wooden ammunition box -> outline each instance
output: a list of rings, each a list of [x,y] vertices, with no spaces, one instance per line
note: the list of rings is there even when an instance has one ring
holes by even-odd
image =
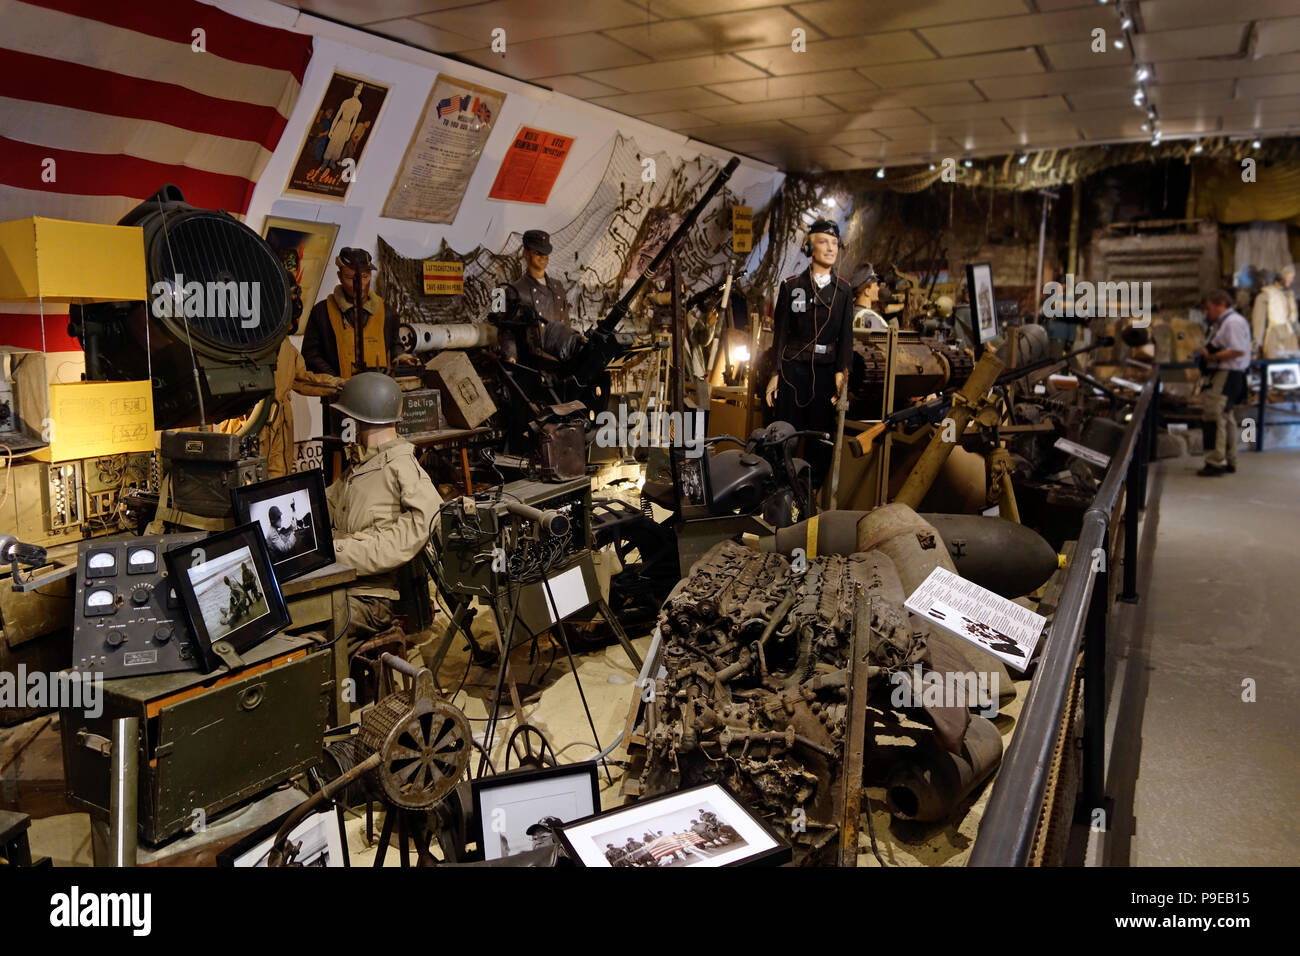
[[[91,719],[81,710],[61,710],[62,749],[70,801],[102,819],[109,811],[110,757],[90,749],[78,738],[81,730],[112,740],[112,720],[132,716],[140,719],[138,806],[140,837],[155,845],[303,772],[320,758],[328,708],[333,694],[332,655],[304,639],[278,635],[243,655],[248,665],[236,672],[203,675],[189,672],[103,682],[101,716]]]
[[[480,425],[496,412],[496,407],[465,352],[456,350],[447,350],[439,353],[426,365],[441,396],[442,411],[450,425],[462,428],[473,428]]]

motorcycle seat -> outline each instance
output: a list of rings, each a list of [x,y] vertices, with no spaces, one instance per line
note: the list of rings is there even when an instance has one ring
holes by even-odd
[[[673,510],[676,506],[676,495],[672,484],[646,480],[641,490],[642,499],[648,500],[668,510]]]

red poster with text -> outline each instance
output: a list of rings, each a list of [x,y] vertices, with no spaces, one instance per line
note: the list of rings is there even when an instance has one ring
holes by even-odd
[[[490,199],[545,204],[574,141],[573,137],[568,137],[542,130],[521,126],[505,156],[489,194]]]

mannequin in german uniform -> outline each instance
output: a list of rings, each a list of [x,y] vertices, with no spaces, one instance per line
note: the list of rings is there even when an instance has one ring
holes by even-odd
[[[768,404],[775,407],[778,418],[801,430],[835,431],[835,403],[847,380],[852,355],[853,291],[849,284],[832,271],[840,250],[838,225],[823,218],[814,221],[802,251],[812,259],[808,269],[781,282],[773,317],[775,371],[765,392]],[[828,472],[831,448],[823,442],[810,442],[805,446],[815,488],[821,486]]]
[[[523,331],[528,337],[527,347],[530,352],[540,352],[561,362],[568,360],[583,343],[583,336],[571,328],[569,307],[563,288],[558,281],[545,274],[552,246],[548,234],[540,230],[527,230],[523,236],[523,250],[525,269],[522,275],[509,285],[508,298],[518,297],[518,303],[536,315],[536,322],[527,324]],[[517,331],[511,330],[502,337],[501,348],[507,360],[514,360],[518,347],[511,337]]]

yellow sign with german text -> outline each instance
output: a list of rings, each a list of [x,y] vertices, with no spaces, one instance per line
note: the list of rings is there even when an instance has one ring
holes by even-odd
[[[460,262],[447,262],[428,260],[423,262],[423,285],[425,294],[454,295],[462,294],[464,265]]]
[[[733,251],[738,254],[752,252],[753,244],[752,221],[753,212],[751,206],[732,206],[733,240]]]

